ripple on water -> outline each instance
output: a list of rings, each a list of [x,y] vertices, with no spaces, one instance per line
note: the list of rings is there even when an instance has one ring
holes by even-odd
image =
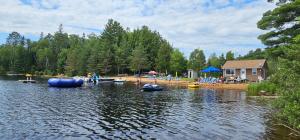
[[[107,84],[91,85],[80,88],[70,88],[64,89],[50,88],[42,81],[37,84],[25,84],[19,83],[13,80],[0,80],[0,137],[4,139],[151,139],[151,138],[164,139],[259,139],[278,136],[278,133],[270,133],[266,121],[268,108],[253,101],[248,101],[245,97],[245,93],[240,91],[232,90],[222,90],[200,89],[196,90],[180,89],[174,89],[170,88],[166,91],[160,92],[142,92],[135,85],[129,84],[119,85]],[[280,137],[285,134],[279,134]]]

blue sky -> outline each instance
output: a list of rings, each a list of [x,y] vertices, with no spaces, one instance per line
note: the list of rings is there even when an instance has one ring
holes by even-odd
[[[0,8],[0,43],[4,43],[9,32],[16,31],[33,40],[38,40],[40,32],[51,33],[55,32],[61,22],[64,26],[64,31],[70,34],[95,33],[100,34],[104,27],[108,19],[112,18],[120,22],[124,28],[128,27],[131,29],[138,28],[144,25],[149,26],[152,30],[156,30],[174,46],[184,52],[187,57],[193,49],[202,48],[207,56],[213,53],[221,54],[231,50],[237,55],[247,53],[250,49],[265,48],[257,38],[257,36],[264,32],[256,28],[256,23],[261,17],[264,12],[274,8],[274,4],[265,2],[267,0],[124,0],[122,1],[114,0],[23,0],[0,0],[1,3]]]

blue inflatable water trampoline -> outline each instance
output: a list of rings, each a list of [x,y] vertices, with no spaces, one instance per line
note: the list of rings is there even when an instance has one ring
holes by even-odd
[[[48,80],[48,85],[52,87],[78,87],[82,86],[83,82],[83,80],[81,79],[75,79],[59,78],[52,78]]]

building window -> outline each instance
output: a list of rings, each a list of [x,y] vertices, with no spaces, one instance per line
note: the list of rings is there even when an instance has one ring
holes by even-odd
[[[252,70],[252,75],[257,75],[257,70],[258,69],[254,68]]]
[[[226,75],[234,75],[235,74],[235,70],[233,69],[226,69]]]

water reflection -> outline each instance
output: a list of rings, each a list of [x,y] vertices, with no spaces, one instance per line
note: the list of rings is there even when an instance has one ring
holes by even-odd
[[[164,87],[168,90],[160,92],[142,92],[139,86],[134,84],[126,83],[122,85],[118,85],[111,83],[103,83],[96,85],[89,85],[79,88],[60,89],[56,88],[49,88],[45,82],[41,82],[38,84],[27,84],[19,83],[11,79],[12,80],[0,80],[0,137],[4,139],[72,139],[76,138],[83,139],[149,139],[153,138],[162,139],[267,139],[277,137],[283,138],[288,135],[286,129],[275,131],[270,129],[268,114],[269,108],[252,100],[247,100],[244,92],[233,90],[222,90],[200,89],[191,90],[187,89]]]

